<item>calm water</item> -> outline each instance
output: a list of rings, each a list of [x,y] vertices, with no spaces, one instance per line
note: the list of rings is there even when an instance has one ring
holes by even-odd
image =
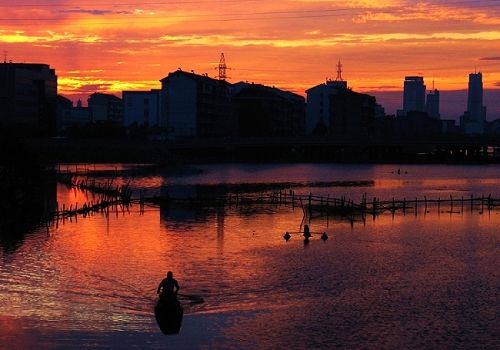
[[[169,348],[176,349],[493,349],[500,349],[500,231],[500,210],[485,211],[479,207],[430,207],[415,211],[384,212],[353,224],[335,217],[322,217],[304,221],[303,210],[286,205],[232,205],[222,209],[191,210],[187,208],[147,206],[141,211],[138,202],[129,207],[63,221],[28,235],[16,250],[0,253],[0,348],[17,349]],[[113,186],[130,182],[134,196],[168,193],[179,196],[228,191],[245,196],[279,189],[338,198],[344,196],[360,203],[363,197],[386,199],[443,198],[500,197],[500,168],[496,166],[401,166],[399,175],[395,166],[308,165],[220,165],[200,166],[190,174],[113,179]],[[181,286],[181,293],[204,297],[205,303],[192,305],[184,299],[185,315],[180,334],[166,337],[158,330],[153,313],[156,286],[168,270],[173,271]],[[91,194],[59,185],[53,190],[60,206],[81,205],[94,199]],[[330,238],[324,242],[316,234],[307,246],[297,233],[286,243],[283,233],[300,231],[306,222],[313,232],[326,232]],[[112,180],[101,178],[103,184]]]

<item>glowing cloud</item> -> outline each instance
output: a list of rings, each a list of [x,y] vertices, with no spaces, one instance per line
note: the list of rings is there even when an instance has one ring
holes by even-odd
[[[468,73],[481,61],[485,88],[498,88],[500,66],[493,50],[500,47],[500,1],[442,0],[429,1],[389,0],[342,1],[334,0],[238,0],[201,0],[173,3],[146,1],[140,3],[114,2],[107,0],[89,3],[73,0],[40,0],[35,3],[0,0],[0,39],[7,60],[44,62],[55,68],[59,79],[59,93],[70,95],[89,93],[94,88],[119,95],[122,90],[159,88],[159,80],[179,67],[202,73],[212,70],[221,52],[225,52],[226,62],[231,69],[230,82],[249,81],[288,89],[301,94],[307,89],[335,75],[335,64],[340,58],[344,66],[344,76],[349,86],[362,92],[401,89],[404,75],[423,73],[427,80],[434,78],[436,88],[443,90],[467,89]]]

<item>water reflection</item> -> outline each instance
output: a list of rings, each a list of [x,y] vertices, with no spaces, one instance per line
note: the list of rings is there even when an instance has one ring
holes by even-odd
[[[451,348],[498,347],[500,274],[496,269],[500,246],[498,209],[480,212],[478,207],[450,210],[434,206],[411,211],[382,212],[354,224],[330,216],[318,216],[304,223],[303,209],[284,205],[229,205],[205,208],[184,206],[146,205],[143,210],[134,201],[128,211],[111,209],[28,234],[14,252],[0,252],[0,342],[15,347],[15,339],[21,339],[25,347],[57,348],[148,347],[240,349],[275,348]],[[174,271],[184,293],[203,296],[205,303],[193,305],[182,300],[185,313],[180,334],[166,338],[158,329],[154,316],[157,284],[169,269]],[[431,183],[405,182],[401,192],[399,180],[390,190],[393,197],[406,197],[406,191],[430,190]],[[392,167],[371,167],[368,173],[352,174],[352,178],[369,178],[370,174],[384,173],[373,178],[375,185],[390,179]],[[305,223],[309,225],[311,232],[326,232],[329,238],[326,242],[314,233],[306,247],[300,234],[293,234],[287,243],[283,238],[284,232],[302,232]],[[58,202],[88,200],[87,195],[64,187],[57,187]],[[467,192],[490,191],[494,173],[491,169],[483,169],[487,180],[478,187],[466,187]],[[478,178],[469,171],[458,172],[456,167],[448,183],[456,184],[467,177]],[[412,168],[408,173],[427,173],[441,181],[443,174],[427,169]],[[165,184],[184,185],[181,180],[164,179]],[[349,191],[367,188],[347,187]],[[160,192],[160,186],[148,190]],[[136,191],[140,181],[134,179]],[[301,167],[297,171],[302,174],[306,169]],[[326,191],[339,189],[324,187]]]
[[[55,200],[56,196],[55,178],[49,174],[45,174],[34,166],[28,173],[24,173],[24,169],[19,169],[5,165],[0,165],[0,205],[0,247],[7,253],[14,253],[23,243],[25,234],[36,229],[47,213],[48,209]]]

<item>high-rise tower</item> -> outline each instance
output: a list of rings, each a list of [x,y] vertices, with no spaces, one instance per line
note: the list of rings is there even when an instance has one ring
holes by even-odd
[[[405,76],[404,86],[403,107],[403,112],[405,115],[410,111],[414,111],[425,112],[425,94],[426,88],[423,77],[419,76]]]
[[[434,88],[434,82],[433,80],[432,88],[427,95],[426,106],[426,113],[427,111],[429,117],[434,118],[439,120],[440,118],[439,102],[439,97],[440,95],[438,90]]]
[[[482,73],[473,72],[469,74],[468,94],[467,110],[460,119],[460,125],[467,134],[480,134],[484,133],[484,129],[486,118],[486,108],[483,104],[483,94]]]
[[[468,96],[467,111],[470,112],[470,117],[472,121],[484,122],[486,117],[486,107],[483,106],[483,92],[482,73],[469,73]]]

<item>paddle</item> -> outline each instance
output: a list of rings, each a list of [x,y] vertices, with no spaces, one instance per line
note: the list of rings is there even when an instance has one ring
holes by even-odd
[[[187,298],[187,299],[191,300],[192,303],[203,303],[204,301],[204,299],[198,296],[182,294],[178,293],[177,295],[181,297]]]

